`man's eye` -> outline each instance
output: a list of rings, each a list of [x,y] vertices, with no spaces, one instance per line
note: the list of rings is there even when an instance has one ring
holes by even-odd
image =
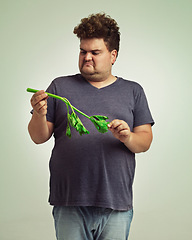
[[[100,53],[98,52],[92,52],[93,55],[98,55]]]
[[[86,51],[80,51],[81,54],[85,55],[86,53]]]

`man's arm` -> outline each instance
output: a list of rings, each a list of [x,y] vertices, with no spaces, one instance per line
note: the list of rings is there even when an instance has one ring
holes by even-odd
[[[108,126],[110,130],[116,138],[123,142],[128,149],[134,153],[138,153],[147,151],[150,147],[152,140],[153,137],[152,134],[151,124],[147,124],[136,127],[133,130],[133,132],[131,132],[129,127],[127,123],[125,121],[116,119],[112,121]]]
[[[43,91],[39,91],[32,96],[31,100],[31,104],[33,108],[33,114],[28,126],[28,130],[32,140],[37,144],[40,144],[46,142],[51,136],[53,132],[54,126],[54,124],[50,122],[48,122],[46,118],[47,108],[47,99],[48,97],[46,93],[42,90]]]

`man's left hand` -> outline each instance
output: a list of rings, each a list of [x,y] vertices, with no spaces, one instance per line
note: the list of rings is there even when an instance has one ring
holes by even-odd
[[[109,124],[108,125],[109,130],[111,131],[113,135],[123,143],[125,144],[125,145],[131,152],[136,153],[144,152],[148,150],[151,144],[153,136],[152,133],[151,124],[146,124],[138,126],[134,128],[133,127],[133,132],[130,131],[130,128],[126,122],[122,120],[115,119]]]
[[[124,143],[125,142],[127,141],[131,134],[131,133],[130,129],[128,125],[125,121],[117,119],[114,119],[109,125],[108,123],[108,127],[110,131],[111,131],[114,136],[115,137],[120,140],[120,141]]]

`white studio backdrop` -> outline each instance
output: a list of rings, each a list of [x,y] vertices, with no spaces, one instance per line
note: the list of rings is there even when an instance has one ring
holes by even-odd
[[[120,52],[117,61],[113,67],[113,74],[140,83],[146,92],[152,114],[156,123],[153,128],[154,140],[150,150],[146,153],[138,154],[134,187],[134,216],[129,240],[163,240],[188,240],[192,238],[191,224],[191,204],[192,200],[191,187],[191,129],[190,125],[192,120],[191,105],[191,65],[192,51],[191,44],[192,40],[191,25],[191,1],[184,0],[140,1],[121,0],[114,2],[108,0],[92,2],[88,1],[54,1],[36,0],[32,1],[22,0],[14,1],[9,0],[5,1],[0,0],[1,58],[1,97],[1,128],[0,185],[1,189],[0,220],[0,240],[55,240],[53,220],[51,214],[52,208],[48,205],[49,182],[49,159],[53,145],[53,139],[42,145],[33,144],[27,132],[27,126],[30,119],[30,100],[31,94],[26,92],[26,88],[46,89],[50,82],[57,76],[78,73],[78,63],[79,41],[73,33],[73,28],[79,23],[81,18],[86,17],[92,13],[105,12],[115,19],[120,26],[121,36]]]

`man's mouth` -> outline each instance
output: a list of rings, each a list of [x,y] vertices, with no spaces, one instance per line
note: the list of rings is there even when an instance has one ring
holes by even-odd
[[[89,62],[86,62],[82,65],[87,66],[93,66],[93,63]]]

